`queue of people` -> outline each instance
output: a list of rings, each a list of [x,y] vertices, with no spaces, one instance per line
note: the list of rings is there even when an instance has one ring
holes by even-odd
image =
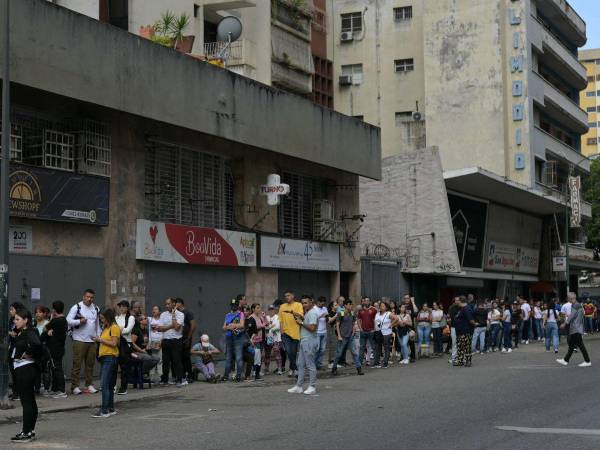
[[[283,302],[275,302],[264,310],[259,303],[248,305],[243,294],[231,301],[222,326],[225,337],[225,364],[223,376],[216,373],[215,362],[221,351],[204,332],[194,341],[196,323],[193,314],[187,310],[183,298],[166,298],[163,309],[158,305],[152,306],[150,316],[144,316],[141,303],[119,302],[115,308],[100,309],[95,303],[95,291],[86,288],[81,301],[72,306],[66,316],[63,301],[52,303],[52,311],[42,305],[36,306],[33,317],[19,302],[10,306],[10,366],[13,382],[13,400],[20,399],[23,407],[23,427],[12,441],[28,441],[34,439],[37,416],[36,394],[58,399],[67,397],[63,364],[67,335],[71,335],[73,355],[70,395],[97,393],[92,377],[95,363],[100,362],[101,408],[92,415],[97,419],[115,416],[114,395],[127,395],[128,386],[152,382],[183,387],[202,376],[207,382],[259,380],[268,372],[281,376],[288,370],[287,376],[296,380],[289,393],[316,394],[317,371],[330,369],[333,376],[337,375],[339,366],[354,365],[357,375],[364,375],[363,367],[387,368],[396,361],[400,365],[408,365],[422,358],[437,358],[449,353],[452,366],[471,367],[473,355],[495,352],[507,353],[532,341],[543,341],[547,352],[559,353],[560,335],[567,337],[568,353],[557,363],[568,365],[575,349],[580,350],[584,360],[579,367],[590,367],[591,363],[582,338],[587,331],[594,332],[594,311],[577,301],[575,294],[569,292],[567,301],[562,304],[556,299],[548,303],[530,302],[519,295],[515,301],[477,300],[472,295],[456,297],[446,312],[440,302],[425,303],[419,308],[411,296],[405,295],[398,304],[386,298],[372,302],[369,297],[363,297],[358,305],[343,296],[327,304],[326,298],[285,292]],[[84,386],[79,382],[83,368]],[[119,371],[120,385],[116,387]],[[347,363],[348,352],[352,362]]]

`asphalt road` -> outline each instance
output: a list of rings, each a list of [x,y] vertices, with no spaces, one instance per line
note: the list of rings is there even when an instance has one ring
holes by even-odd
[[[424,360],[409,366],[393,366],[388,369],[367,369],[366,377],[348,376],[318,380],[318,396],[309,396],[287,394],[288,382],[272,376],[267,382],[211,385],[199,383],[158,400],[136,401],[117,405],[119,415],[105,419],[90,418],[91,409],[43,415],[37,427],[38,441],[17,447],[59,449],[65,448],[114,449],[170,448],[237,449],[387,449],[402,448],[425,449],[600,449],[600,417],[598,405],[598,393],[600,365],[600,340],[586,340],[593,364],[589,369],[576,367],[582,357],[576,353],[569,368],[556,365],[554,353],[545,353],[541,344],[530,344],[511,354],[491,354],[475,357],[472,368],[451,367],[442,359]],[[8,438],[18,431],[18,424],[0,424],[0,448],[11,448]]]

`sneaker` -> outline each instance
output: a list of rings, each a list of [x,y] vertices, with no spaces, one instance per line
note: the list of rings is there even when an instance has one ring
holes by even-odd
[[[31,442],[31,441],[35,440],[35,432],[32,432],[26,433],[21,432],[10,439],[13,442]]]
[[[108,413],[109,416],[112,416],[117,415],[117,411],[114,409],[110,409]]]
[[[65,393],[67,392],[58,392],[54,394],[56,395],[51,396],[55,399],[67,398],[69,396]]]
[[[298,386],[295,386],[287,390],[288,393],[296,394],[300,394],[304,392],[303,391],[302,388]]]
[[[379,364],[375,365],[372,367],[375,369],[380,369],[382,366]]]
[[[554,352],[556,354],[558,354],[558,349],[555,349]]]
[[[591,362],[583,362],[579,364],[578,363],[578,367],[590,367],[592,365]]]
[[[89,385],[87,388],[87,393],[92,394],[94,394],[98,392],[98,391],[93,385]]]
[[[316,388],[312,386],[309,386],[303,393],[303,394],[308,395],[312,395],[316,394]]]
[[[90,417],[97,418],[106,418],[110,417],[110,414],[107,412],[103,412],[102,410],[98,410],[96,413],[92,414],[92,416]]]
[[[294,371],[290,370],[289,369],[288,376],[289,377],[293,377],[294,375]]]
[[[78,387],[76,387],[72,390],[72,394],[74,395],[78,395],[82,394],[82,390]]]
[[[283,375],[284,372],[280,370],[277,370],[276,375]]]
[[[123,389],[119,389],[117,393],[117,395],[127,395],[128,391]]]
[[[507,349],[507,353],[511,353],[513,351],[512,348],[508,348],[510,349]]]
[[[529,340],[526,340],[525,343],[527,346],[529,344]]]
[[[410,363],[409,359],[405,359],[401,361],[402,364],[409,365]]]
[[[562,365],[567,366],[568,364],[568,362],[561,358],[562,359],[556,359],[556,362]]]
[[[550,352],[550,349],[546,349],[545,352]]]
[[[176,385],[177,388],[181,388],[187,386],[188,384],[188,382],[184,380],[177,384]]]
[[[507,351],[507,349],[503,348],[501,351],[501,353],[506,353]]]

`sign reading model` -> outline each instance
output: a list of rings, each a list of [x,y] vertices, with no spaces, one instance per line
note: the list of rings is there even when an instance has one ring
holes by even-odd
[[[146,260],[204,265],[227,266],[256,266],[256,235],[252,233],[246,233],[233,231],[154,222],[138,218],[136,234],[136,258]]]
[[[109,178],[85,175],[62,171],[11,163],[9,179],[9,201],[10,215],[14,216],[45,220],[71,222],[98,225],[108,225],[109,215],[109,204],[110,182]]]
[[[340,267],[340,250],[338,244],[270,237],[261,236],[260,242],[261,256],[260,267],[306,270],[323,271],[339,271]]]

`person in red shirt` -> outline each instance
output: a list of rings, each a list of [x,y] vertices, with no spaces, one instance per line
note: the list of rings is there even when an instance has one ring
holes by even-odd
[[[363,359],[365,355],[365,351],[367,350],[367,341],[369,344],[368,352],[375,348],[374,335],[374,331],[375,327],[374,320],[377,313],[377,309],[371,305],[371,298],[364,296],[361,301],[361,308],[358,314],[358,327],[360,331],[360,345],[359,356],[361,361],[361,365],[363,365]],[[369,358],[367,355],[367,365],[369,365]]]

